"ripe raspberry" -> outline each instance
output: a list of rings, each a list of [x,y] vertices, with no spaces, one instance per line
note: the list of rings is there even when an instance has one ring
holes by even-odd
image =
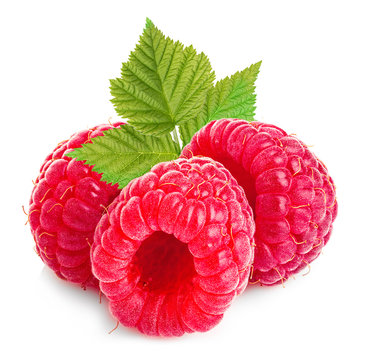
[[[84,287],[89,286],[98,287],[98,282],[91,273],[90,258],[90,246],[93,241],[94,230],[105,209],[119,192],[117,185],[112,186],[100,180],[101,176],[93,171],[91,167],[66,156],[67,153],[87,142],[93,137],[102,135],[103,131],[119,126],[123,123],[116,123],[112,125],[100,125],[93,128],[75,133],[69,140],[61,142],[45,160],[40,170],[40,174],[35,183],[30,202],[29,215],[30,227],[36,243],[36,250],[45,264],[49,266],[59,277],[80,284]]]
[[[103,216],[96,230],[91,254],[93,274],[100,280],[100,289],[110,301],[110,311],[123,325],[136,328],[147,335],[180,336],[186,332],[207,331],[218,323],[236,295],[244,290],[247,284],[254,253],[252,246],[254,227],[252,213],[242,189],[223,166],[207,158],[191,158],[157,164],[149,173],[130,182],[110,206],[107,214]]]
[[[188,158],[194,155],[208,156],[222,163],[232,174],[243,188],[254,213],[256,225],[255,242],[256,242],[253,281],[268,285],[276,284],[287,279],[291,275],[300,271],[318,256],[323,246],[328,242],[332,229],[332,225],[337,213],[337,204],[334,185],[324,164],[299,140],[276,126],[257,122],[249,123],[243,120],[233,119],[223,119],[211,122],[194,135],[191,142],[183,149],[182,156]]]

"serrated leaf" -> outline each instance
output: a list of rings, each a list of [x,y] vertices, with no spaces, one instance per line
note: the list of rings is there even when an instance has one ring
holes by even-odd
[[[141,132],[145,134],[157,136],[171,132],[175,127],[197,117],[204,103],[208,89],[213,85],[214,77],[209,60],[203,53],[197,54],[193,47],[185,47],[179,42],[175,42],[162,34],[148,18],[144,31],[134,51],[130,54],[129,61],[122,64],[121,78],[111,80],[111,93],[113,97],[112,102],[118,114],[129,119],[129,123]]]
[[[187,123],[180,125],[180,132],[184,147],[188,143],[189,143],[192,137],[198,130],[211,121],[223,118],[238,118],[250,121],[254,120],[256,95],[254,83],[258,75],[261,61],[243,70],[221,80],[216,83],[214,87],[210,88],[207,94],[204,105],[199,115],[193,120]]]
[[[151,167],[160,162],[172,160],[180,156],[175,143],[171,138],[170,134],[159,137],[146,136],[138,132],[131,126],[127,124],[118,128],[105,131],[103,136],[99,136],[92,139],[92,143],[87,143],[67,154],[67,156],[81,160],[85,160],[87,164],[94,165],[93,170],[102,174],[102,180],[114,184],[118,183],[120,188],[126,186],[131,180],[144,174],[151,169]]]

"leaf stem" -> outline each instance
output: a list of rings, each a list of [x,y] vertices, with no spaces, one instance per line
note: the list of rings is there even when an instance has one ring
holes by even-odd
[[[179,136],[178,138],[177,128],[175,127],[173,131],[171,133],[173,137],[174,142],[176,143],[177,151],[178,149],[178,154],[180,154],[182,149],[179,142]]]

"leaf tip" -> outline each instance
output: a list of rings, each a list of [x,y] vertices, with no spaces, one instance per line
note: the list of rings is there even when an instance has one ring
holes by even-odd
[[[75,158],[75,160],[78,156],[77,151],[77,149],[73,149],[73,150],[69,152],[64,154],[66,156],[71,158]]]
[[[255,65],[259,73],[259,69],[260,69],[262,64],[262,60],[261,60],[259,61],[255,64]]]
[[[153,27],[154,25],[152,21],[147,17],[146,16],[145,30],[151,28],[149,27]]]

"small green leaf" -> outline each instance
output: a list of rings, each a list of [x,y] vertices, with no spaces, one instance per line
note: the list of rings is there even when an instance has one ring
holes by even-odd
[[[126,186],[131,180],[144,174],[150,170],[154,165],[160,162],[176,159],[179,155],[176,145],[170,134],[159,137],[146,136],[138,132],[131,126],[127,124],[118,128],[105,131],[103,136],[99,136],[92,139],[92,143],[87,143],[67,154],[67,156],[80,160],[85,160],[87,165],[94,165],[93,170],[102,174],[102,180],[114,184],[118,183],[120,188]]]
[[[130,54],[129,61],[122,65],[121,78],[111,80],[111,93],[113,97],[112,101],[118,114],[129,119],[129,124],[144,134],[159,136],[171,132],[175,127],[197,117],[205,101],[208,89],[213,85],[214,77],[209,60],[203,53],[198,54],[192,46],[184,47],[180,42],[176,42],[164,36],[148,18],[144,31],[134,51]]]
[[[254,94],[255,88],[254,84],[258,75],[261,61],[245,69],[219,81],[215,85],[209,89],[204,105],[200,113],[194,120],[180,125],[180,132],[184,147],[188,143],[189,143],[192,137],[198,130],[211,121],[223,118],[238,118],[250,121],[254,120],[256,95]]]

